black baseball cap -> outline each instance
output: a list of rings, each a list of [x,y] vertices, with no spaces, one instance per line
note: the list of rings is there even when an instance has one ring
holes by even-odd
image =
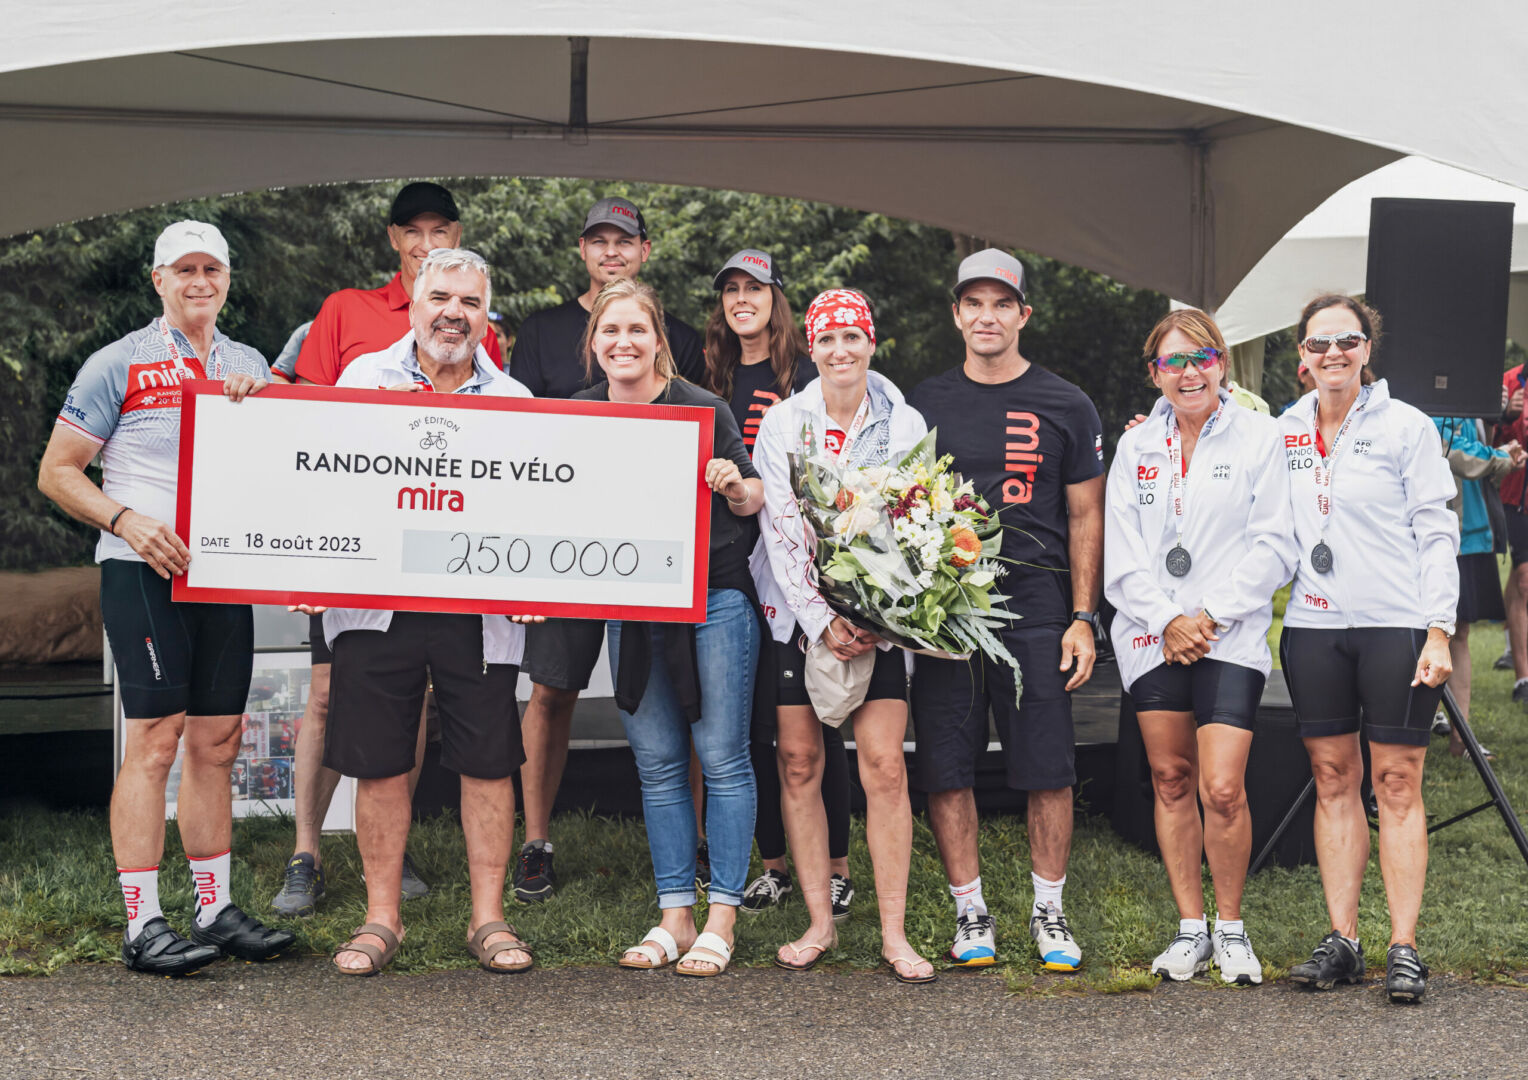
[[[460,221],[459,210],[450,192],[440,185],[430,182],[412,182],[400,190],[394,199],[389,217],[390,224],[400,226],[406,225],[420,215],[426,213],[435,213],[452,222]]]

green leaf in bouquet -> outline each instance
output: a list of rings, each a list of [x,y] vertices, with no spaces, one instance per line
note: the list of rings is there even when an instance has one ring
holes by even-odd
[[[898,470],[907,468],[920,461],[924,462],[932,472],[935,459],[935,448],[937,440],[937,428],[930,430],[922,440],[906,453],[897,466]]]
[[[966,574],[962,580],[963,584],[973,589],[983,589],[995,582],[995,575],[991,570],[981,569]]]
[[[835,580],[842,582],[851,582],[860,575],[858,570],[847,562],[841,559],[835,559],[826,569],[825,573]]]

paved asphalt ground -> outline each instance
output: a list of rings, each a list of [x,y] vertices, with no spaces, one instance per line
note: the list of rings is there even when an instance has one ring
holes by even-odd
[[[601,967],[501,976],[473,971],[354,980],[332,974],[323,960],[307,959],[258,966],[224,963],[182,982],[150,978],[113,966],[72,966],[49,978],[0,980],[0,1076],[10,1080],[76,1077],[221,1080],[456,1078],[867,1078],[896,1077],[1191,1078],[1528,1077],[1528,990],[1436,979],[1422,1006],[1389,1006],[1378,983],[1316,995],[1283,982],[1236,991],[1201,982],[1120,994],[1050,992],[1010,998],[994,974],[947,973],[932,987],[901,987],[885,973],[819,971],[801,975],[754,969],[704,981]]]

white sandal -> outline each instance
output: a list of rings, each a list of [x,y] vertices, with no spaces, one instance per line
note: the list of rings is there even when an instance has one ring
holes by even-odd
[[[675,971],[677,975],[693,977],[712,977],[724,973],[730,961],[732,950],[725,940],[715,933],[706,932],[699,935],[691,949],[684,955]],[[717,971],[686,970],[684,965],[691,962],[699,962],[715,964]]]
[[[655,926],[647,932],[641,944],[626,950],[618,963],[620,967],[642,970],[659,970],[678,959],[677,943],[671,934],[660,926]],[[646,958],[646,963],[630,961],[626,957],[634,953]],[[661,950],[653,945],[647,944],[649,941],[657,943]]]

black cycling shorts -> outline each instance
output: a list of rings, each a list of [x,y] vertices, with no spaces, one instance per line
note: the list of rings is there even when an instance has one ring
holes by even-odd
[[[556,618],[543,623],[527,625],[522,668],[533,683],[561,690],[583,691],[587,688],[605,642],[606,625],[603,620]]]
[[[1362,732],[1372,742],[1427,746],[1431,724],[1442,695],[1442,687],[1411,686],[1426,630],[1400,627],[1372,627],[1348,629],[1284,628],[1280,644],[1281,663],[1302,736],[1308,738]]]
[[[1128,691],[1137,714],[1152,711],[1193,712],[1197,726],[1219,723],[1251,731],[1266,679],[1262,673],[1254,669],[1206,657],[1188,665],[1164,663],[1139,677]]]
[[[777,688],[776,706],[811,706],[804,682],[805,655],[800,647],[804,632],[798,623],[793,629],[789,642],[772,642],[775,651]],[[865,700],[907,700],[907,675],[904,651],[898,647],[888,650],[877,650],[869,686]]]
[[[484,664],[481,615],[406,612],[394,612],[388,630],[346,630],[335,639],[330,711],[325,730],[323,765],[358,779],[386,778],[408,773],[414,765],[418,731],[427,688],[432,685],[440,722],[441,766],[462,775],[480,779],[500,779],[512,775],[524,761],[515,690],[519,668],[512,664]]]
[[[247,701],[253,662],[253,623],[251,606],[172,601],[170,582],[138,560],[109,559],[101,564],[101,608],[115,663],[125,717],[135,719],[156,719],[184,712],[193,716],[223,716],[243,714]]]

